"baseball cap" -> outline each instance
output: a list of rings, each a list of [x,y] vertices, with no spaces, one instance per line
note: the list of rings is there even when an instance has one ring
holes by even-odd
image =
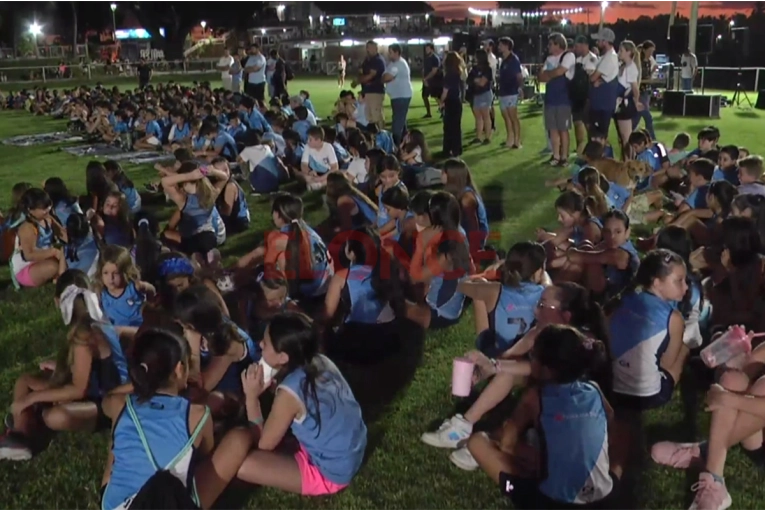
[[[574,43],[577,44],[584,44],[589,45],[589,39],[584,35],[580,35],[575,38]]]
[[[494,40],[492,39],[486,39],[482,41],[483,46],[484,45],[490,45],[488,44],[494,45]]]
[[[614,43],[615,39],[615,34],[612,29],[607,28],[603,28],[596,33],[592,35],[592,39],[597,40],[602,40],[610,43]]]

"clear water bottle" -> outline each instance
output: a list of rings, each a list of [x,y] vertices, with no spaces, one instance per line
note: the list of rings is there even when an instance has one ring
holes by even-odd
[[[730,328],[711,344],[701,351],[700,355],[705,364],[711,368],[714,368],[742,355],[748,355],[752,350],[752,339],[758,335],[751,333],[747,333],[745,329],[741,326],[734,326]]]

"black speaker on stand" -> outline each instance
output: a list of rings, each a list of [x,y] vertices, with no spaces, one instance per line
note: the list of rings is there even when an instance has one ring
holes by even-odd
[[[715,43],[714,26],[710,24],[700,25],[697,27],[696,48],[696,55],[707,55],[713,52]]]
[[[765,110],[765,89],[763,89],[759,91],[757,101],[756,100],[755,108],[761,110]]]
[[[669,31],[668,50],[671,57],[678,57],[684,53],[688,48],[689,29],[688,25],[679,25],[675,24],[670,27]]]

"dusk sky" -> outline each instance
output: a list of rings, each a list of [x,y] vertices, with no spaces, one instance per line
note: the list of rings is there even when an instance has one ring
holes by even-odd
[[[667,1],[650,2],[636,1],[611,1],[606,12],[606,23],[614,22],[618,19],[635,19],[641,15],[654,16],[660,14],[669,14],[671,9],[671,2]],[[431,1],[430,3],[436,11],[437,15],[448,17],[464,17],[468,7],[487,10],[496,8],[496,2],[480,1]],[[732,16],[739,12],[750,13],[753,2],[741,2],[733,1],[727,2],[720,1],[716,2],[700,2],[700,16]],[[547,11],[551,10],[580,7],[590,8],[590,23],[597,23],[599,19],[600,1],[587,2],[557,1],[559,2],[549,2],[544,6]],[[678,14],[689,16],[691,2],[681,0],[678,4]],[[587,22],[587,15],[571,16],[572,22],[581,23]]]

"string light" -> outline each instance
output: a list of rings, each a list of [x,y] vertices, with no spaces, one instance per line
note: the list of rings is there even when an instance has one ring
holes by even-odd
[[[522,17],[529,18],[535,18],[544,17],[551,13],[554,16],[564,16],[582,13],[584,12],[584,8],[580,7],[579,8],[558,10],[552,11],[551,12],[545,11],[528,11],[522,13]]]

